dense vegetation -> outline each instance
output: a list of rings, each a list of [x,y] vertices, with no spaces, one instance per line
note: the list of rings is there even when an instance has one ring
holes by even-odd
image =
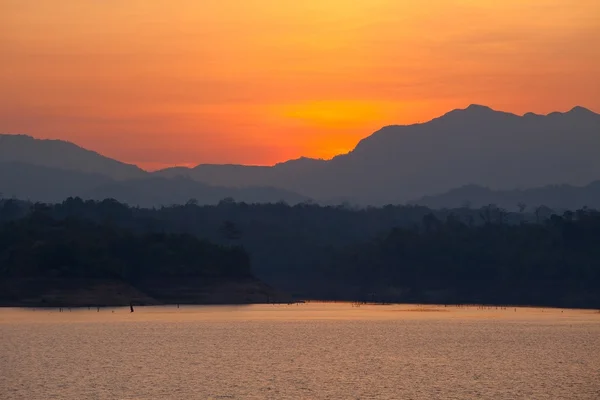
[[[251,276],[249,259],[245,251],[238,247],[227,248],[210,243],[188,234],[156,233],[135,234],[112,224],[98,224],[94,222],[70,217],[58,221],[48,214],[50,209],[42,210],[38,209],[26,217],[2,223],[0,227],[0,276],[14,278],[32,277],[65,278],[115,278],[134,283],[142,278],[167,277],[243,278]]]
[[[394,229],[385,236],[361,245],[350,248],[337,257],[334,266],[325,272],[323,281],[336,281],[343,277],[344,286],[340,287],[339,297],[349,292],[361,298],[389,301],[448,302],[456,303],[523,304],[600,308],[600,212],[581,210],[577,214],[567,213],[563,216],[554,216],[540,224],[518,224],[514,225],[492,222],[472,227],[451,216],[442,222],[432,215],[425,216],[423,226],[418,229]]]
[[[128,267],[120,268],[132,276],[183,267],[182,273],[192,266],[203,273],[210,271],[209,264],[194,265],[194,259],[207,260],[202,254],[216,254],[222,273],[247,273],[249,267],[244,252],[232,248],[243,247],[252,261],[253,271],[258,277],[301,298],[395,301],[511,303],[600,307],[600,252],[595,248],[600,238],[600,217],[597,212],[585,209],[559,216],[546,207],[539,207],[532,212],[510,213],[494,206],[434,211],[420,206],[390,206],[378,208],[323,207],[311,204],[245,204],[226,200],[215,206],[199,206],[192,200],[185,205],[148,209],[129,207],[112,200],[98,202],[69,199],[62,203],[50,206],[7,200],[0,202],[0,221],[9,221],[11,231],[21,224],[32,224],[30,213],[59,221],[61,225],[94,223],[97,229],[127,230],[133,233],[116,233],[106,242],[128,248]],[[219,250],[196,237],[226,246]],[[139,260],[147,260],[146,270],[139,270]],[[160,255],[156,257],[148,248],[154,248]],[[83,253],[92,254],[81,244]],[[10,234],[6,233],[1,240],[7,241]],[[81,234],[81,241],[86,242],[86,234]]]
[[[283,203],[273,204],[248,204],[225,200],[214,206],[199,206],[192,199],[188,204],[152,209],[131,207],[113,200],[97,202],[71,198],[61,203],[47,206],[9,200],[0,205],[0,221],[23,217],[32,207],[43,208],[45,213],[56,219],[74,218],[93,221],[99,224],[113,224],[140,234],[152,232],[186,233],[224,245],[242,245],[251,256],[253,270],[257,276],[266,282],[300,297],[314,294],[313,288],[336,251],[346,246],[370,240],[396,227],[410,227],[421,224],[423,217],[432,211],[425,207],[411,206],[389,206],[381,208],[353,209],[347,206],[323,207],[308,203],[292,206]],[[483,223],[484,219],[502,219],[510,223],[518,223],[526,218],[535,220],[535,214],[507,214],[494,208],[480,210],[465,209],[436,211],[435,215],[442,220],[452,213],[467,221]],[[318,294],[323,297],[328,292],[324,290]]]

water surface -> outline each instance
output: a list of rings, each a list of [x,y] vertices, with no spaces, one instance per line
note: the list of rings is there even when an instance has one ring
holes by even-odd
[[[44,310],[0,309],[0,399],[377,399],[596,399],[600,398],[600,314],[596,311],[512,308],[493,309],[396,305],[355,307],[350,303],[334,304],[310,303],[297,305],[263,305],[228,307],[139,307],[131,314],[128,308],[79,310]]]

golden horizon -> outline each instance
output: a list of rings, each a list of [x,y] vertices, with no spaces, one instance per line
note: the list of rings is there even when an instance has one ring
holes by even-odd
[[[25,133],[40,138],[61,138],[119,160],[146,167],[219,163],[268,165],[302,156],[327,159],[352,149],[358,141],[385,125],[418,123],[475,102],[517,114],[532,112],[544,114],[577,106],[600,110],[600,2],[589,0],[476,1],[470,0],[435,0],[424,4],[411,1],[387,0],[349,2],[340,0],[293,2],[262,0],[203,2],[184,0],[175,7],[166,0],[111,2],[4,0],[0,16],[2,57],[0,78],[0,131]]]

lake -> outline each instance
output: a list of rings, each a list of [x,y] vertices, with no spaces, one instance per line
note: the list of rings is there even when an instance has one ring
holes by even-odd
[[[128,308],[63,310],[0,309],[0,399],[393,399],[600,399],[600,312],[592,310],[458,307],[403,305],[355,305],[348,303],[306,303],[294,305],[139,307],[131,314]]]

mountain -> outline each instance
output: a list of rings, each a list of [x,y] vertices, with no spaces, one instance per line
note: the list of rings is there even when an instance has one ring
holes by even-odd
[[[13,163],[28,164],[45,167],[103,175],[118,180],[140,178],[146,176],[147,172],[134,165],[123,163],[82,148],[72,143],[60,140],[43,140],[24,135],[16,135],[0,134],[0,163]]]
[[[183,204],[194,197],[200,204],[215,204],[226,198],[232,198],[239,202],[260,203],[283,201],[289,204],[296,204],[310,199],[285,190],[267,187],[228,188],[208,185],[185,178],[176,178],[170,179],[151,176],[139,179],[115,180],[103,175],[13,162],[0,163],[0,195],[50,203],[60,202],[69,197],[79,197],[86,199],[102,200],[109,197],[125,203],[147,207],[175,204]]]
[[[102,175],[68,170],[14,162],[1,162],[0,167],[0,193],[5,197],[13,197],[21,199],[51,203],[60,202],[69,197],[81,196],[99,186],[107,184],[113,181],[110,177]]]
[[[271,167],[232,165],[200,165],[192,169],[180,167],[149,173],[135,166],[119,162],[67,142],[55,140],[38,140],[24,135],[0,135],[0,173],[10,185],[0,188],[5,195],[16,195],[34,200],[50,198],[66,193],[87,195],[96,198],[109,196],[134,204],[146,205],[167,204],[187,201],[186,197],[196,197],[201,203],[218,201],[220,196],[233,197],[237,200],[269,202],[283,200],[293,203],[310,198],[326,204],[347,202],[362,205],[398,204],[472,184],[486,187],[496,191],[532,188],[558,184],[583,186],[600,178],[600,158],[597,154],[600,143],[600,115],[581,107],[576,107],[565,113],[555,112],[545,115],[529,113],[522,116],[493,110],[486,106],[472,105],[466,108],[454,110],[425,123],[384,127],[363,140],[349,153],[326,160],[302,158],[281,163]],[[21,166],[11,173],[10,164]],[[33,170],[34,166],[50,170]],[[16,179],[17,173],[25,175]]]
[[[42,140],[23,135],[0,135],[0,192],[3,196],[20,198],[51,203],[61,201],[68,197],[79,197],[98,200],[111,198],[134,205],[149,207],[171,204],[182,204],[193,198],[200,204],[215,204],[225,198],[232,198],[237,201],[251,203],[261,203],[283,201],[293,205],[310,199],[284,189],[273,188],[266,185],[243,185],[239,188],[205,184],[194,180],[181,178],[182,173],[170,173],[166,170],[161,174],[153,175],[133,165],[123,163],[82,148],[72,143],[59,140]],[[166,179],[171,175],[174,179]]]
[[[520,202],[530,210],[538,206],[544,205],[555,210],[574,210],[586,207],[600,209],[600,181],[595,181],[586,186],[580,187],[568,185],[550,185],[538,188],[519,190],[492,190],[488,188],[476,185],[469,185],[458,188],[439,195],[423,197],[411,203],[436,209],[449,208],[457,208],[467,206],[478,208],[491,204],[513,211],[517,209]]]
[[[284,162],[271,167],[269,166],[249,166],[230,164],[221,165],[217,164],[203,164],[191,169],[184,167],[175,167],[157,171],[153,174],[163,177],[175,177],[179,176],[188,177],[198,181],[214,184],[219,184],[232,187],[242,187],[254,185],[263,185],[267,184],[277,187],[282,187],[299,179],[304,180],[308,174],[318,174],[321,169],[327,166],[328,161],[303,157],[298,159]]]
[[[272,203],[282,201],[291,205],[300,203],[309,200],[308,198],[285,190],[269,187],[256,187],[232,188],[208,185],[183,177],[170,178],[154,177],[123,181],[115,181],[101,185],[84,194],[82,198],[97,199],[112,198],[125,203],[142,207],[151,207],[175,204],[184,204],[191,199],[197,200],[199,204],[216,204],[224,199],[231,198],[238,202],[255,203]]]
[[[496,190],[537,187],[554,184],[586,185],[600,177],[600,157],[596,156],[600,144],[600,115],[581,107],[576,107],[565,113],[555,112],[545,115],[529,113],[522,116],[493,110],[482,105],[472,105],[464,109],[458,109],[425,123],[385,127],[359,142],[353,151],[327,161],[308,159],[295,160],[270,167],[248,167],[237,165],[200,165],[192,169],[182,168],[159,171],[158,176],[173,176],[182,175],[208,184],[230,186],[261,185],[278,187],[302,194],[322,202],[348,201],[364,205],[380,205],[390,203],[401,203],[430,194],[440,193],[469,184],[483,185]]]

